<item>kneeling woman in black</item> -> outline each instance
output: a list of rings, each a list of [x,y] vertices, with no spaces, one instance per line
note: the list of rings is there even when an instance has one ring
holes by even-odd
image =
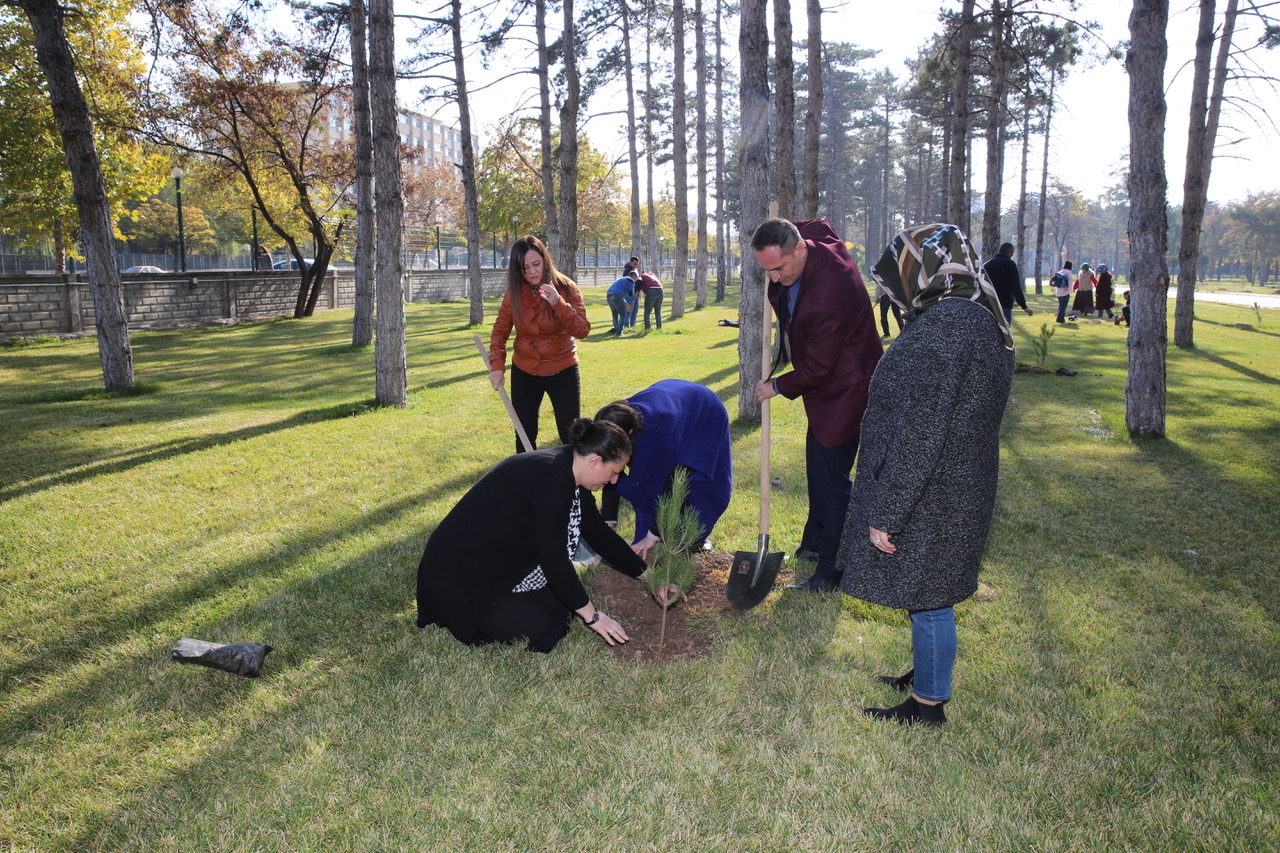
[[[591,493],[616,480],[631,456],[631,444],[625,432],[614,424],[579,417],[569,428],[569,444],[508,457],[492,469],[464,495],[430,535],[417,575],[418,627],[434,624],[447,628],[460,642],[470,645],[526,640],[530,650],[548,652],[568,633],[570,613],[575,613],[611,646],[630,639],[621,625],[591,603],[570,560],[581,536],[615,569],[637,579],[645,571],[645,562],[602,521]]]

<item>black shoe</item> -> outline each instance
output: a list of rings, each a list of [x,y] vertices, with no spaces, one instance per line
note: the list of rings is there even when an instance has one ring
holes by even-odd
[[[818,593],[833,591],[837,589],[837,583],[830,581],[821,581],[815,576],[805,581],[788,585],[787,588],[792,589]]]
[[[864,715],[881,720],[889,720],[906,725],[940,726],[947,721],[942,707],[947,703],[943,702],[934,705],[921,704],[912,695],[902,703],[891,708],[863,708]]]
[[[914,680],[914,668],[897,677],[881,675],[876,677],[877,681],[887,685],[901,692],[907,692],[912,688]]]
[[[817,551],[800,546],[795,552],[794,555],[794,559],[809,560],[817,560],[819,556]]]

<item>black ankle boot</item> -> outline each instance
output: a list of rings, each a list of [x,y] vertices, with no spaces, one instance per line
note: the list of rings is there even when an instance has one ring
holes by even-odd
[[[890,720],[907,725],[917,724],[935,727],[940,726],[947,721],[942,707],[947,703],[943,702],[933,705],[929,705],[918,702],[914,696],[910,696],[902,703],[891,708],[863,708],[863,714],[876,719]]]
[[[893,688],[902,692],[906,692],[910,690],[914,681],[914,668],[897,677],[887,676],[882,675],[876,677],[876,680]]]

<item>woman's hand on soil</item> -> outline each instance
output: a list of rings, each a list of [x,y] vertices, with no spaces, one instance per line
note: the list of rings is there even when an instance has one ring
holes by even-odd
[[[590,627],[594,630],[611,646],[626,642],[630,639],[620,624],[607,614],[601,613],[600,618]]]

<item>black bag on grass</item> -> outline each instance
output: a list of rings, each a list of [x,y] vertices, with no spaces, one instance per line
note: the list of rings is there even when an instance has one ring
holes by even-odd
[[[273,650],[270,645],[251,643],[240,643],[225,645],[187,638],[182,638],[172,650],[170,655],[172,660],[181,663],[189,663],[221,670],[245,677],[254,678],[258,677],[267,654]]]

